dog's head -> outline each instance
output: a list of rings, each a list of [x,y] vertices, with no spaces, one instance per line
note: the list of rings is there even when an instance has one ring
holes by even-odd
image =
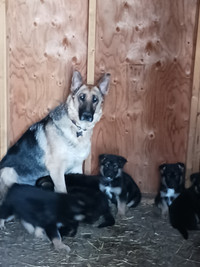
[[[191,174],[190,178],[192,185],[192,186],[197,194],[200,194],[200,172],[196,173]]]
[[[100,173],[103,177],[108,178],[112,180],[121,176],[123,167],[127,161],[124,157],[116,155],[110,154],[100,154],[99,157]]]
[[[83,83],[82,76],[78,71],[74,71],[71,84],[71,93],[68,98],[67,101],[68,112],[69,116],[76,124],[86,128],[91,127],[99,120],[102,114],[102,104],[105,96],[108,92],[109,89],[110,75],[109,73],[103,75],[99,81],[96,86],[90,86]]]
[[[183,163],[177,162],[179,163],[169,164],[163,164],[159,166],[159,170],[161,175],[161,184],[166,188],[175,189],[175,191],[183,187],[184,187],[185,181],[185,166]]]

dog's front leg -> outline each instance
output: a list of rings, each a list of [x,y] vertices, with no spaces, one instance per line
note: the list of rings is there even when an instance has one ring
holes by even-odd
[[[54,184],[54,190],[57,192],[66,193],[67,191],[65,182],[64,171],[64,167],[63,169],[62,164],[59,164],[61,165],[56,168],[54,167],[55,168],[51,168],[50,167],[49,172]]]
[[[62,174],[62,175],[55,172],[50,172],[50,175],[52,179],[54,184],[54,188],[55,192],[66,193],[67,193],[67,191],[65,181],[64,174]]]
[[[126,202],[120,199],[119,196],[115,199],[117,199],[117,203],[118,215],[120,216],[124,216],[126,212]]]

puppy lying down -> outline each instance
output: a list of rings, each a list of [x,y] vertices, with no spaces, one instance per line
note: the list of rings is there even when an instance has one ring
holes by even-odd
[[[31,231],[35,228],[39,233],[42,228],[57,250],[64,249],[69,253],[70,248],[62,242],[60,232],[67,235],[71,232],[75,234],[80,221],[88,223],[93,223],[102,215],[104,220],[98,227],[103,227],[113,225],[115,221],[111,213],[106,196],[102,193],[98,194],[89,191],[85,194],[78,189],[74,188],[72,193],[64,194],[66,193],[57,193],[41,189],[33,186],[27,185],[13,184],[8,191],[2,204],[0,207],[0,224],[1,228],[4,228],[4,223],[10,216],[14,215],[23,221],[24,226]]]

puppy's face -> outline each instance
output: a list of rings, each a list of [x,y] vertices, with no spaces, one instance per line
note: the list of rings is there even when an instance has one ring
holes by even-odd
[[[161,176],[161,182],[166,188],[177,189],[182,185],[184,185],[184,181],[185,165],[182,163],[176,163],[174,164],[164,164],[159,167],[160,172]]]
[[[124,157],[110,154],[101,154],[99,157],[100,170],[100,174],[104,177],[109,179],[112,180],[121,176],[123,167],[127,161]]]

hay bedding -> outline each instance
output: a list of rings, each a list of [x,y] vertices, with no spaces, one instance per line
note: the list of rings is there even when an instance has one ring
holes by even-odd
[[[104,267],[113,266],[117,267],[140,266],[144,267],[157,266],[168,266],[172,267],[189,266],[200,266],[200,234],[198,231],[190,233],[189,240],[185,241],[176,230],[169,225],[168,220],[163,219],[156,213],[151,201],[144,198],[142,202],[137,208],[128,210],[126,217],[117,219],[115,226],[102,229],[99,229],[94,226],[81,226],[76,236],[72,238],[64,238],[64,242],[71,247],[71,251],[68,255],[64,252],[56,252],[47,240],[40,240],[35,238],[27,233],[19,222],[9,222],[5,231],[0,231],[0,266],[4,267],[16,267],[20,266],[35,267],[40,266],[47,267],[55,266],[84,267]]]

